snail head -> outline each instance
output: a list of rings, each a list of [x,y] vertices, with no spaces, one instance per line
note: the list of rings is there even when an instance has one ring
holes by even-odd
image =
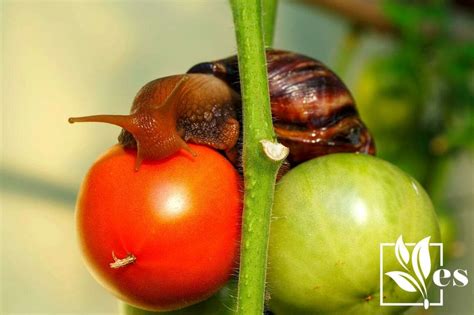
[[[186,150],[195,156],[195,154],[181,137],[181,132],[177,129],[176,118],[177,112],[176,108],[180,100],[180,92],[185,86],[190,76],[188,75],[178,75],[167,77],[152,81],[145,85],[138,93],[134,101],[130,115],[99,115],[79,117],[72,117],[68,119],[69,123],[84,122],[99,122],[113,124],[121,127],[130,133],[136,142],[137,154],[135,169],[138,170],[143,160],[158,160],[168,157],[182,149]]]

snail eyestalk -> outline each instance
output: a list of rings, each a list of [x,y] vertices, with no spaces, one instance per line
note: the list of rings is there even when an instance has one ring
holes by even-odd
[[[174,99],[178,96],[177,92],[179,91],[180,87],[182,87],[185,82],[188,81],[189,77],[188,75],[183,75],[179,81],[177,82],[175,86],[171,92],[167,97],[163,103],[158,106],[158,108],[165,108],[172,107]]]
[[[93,116],[72,117],[67,120],[71,124],[79,122],[95,122],[106,123],[116,125],[132,132],[133,130],[132,125],[133,127],[133,121],[131,115],[91,115]]]

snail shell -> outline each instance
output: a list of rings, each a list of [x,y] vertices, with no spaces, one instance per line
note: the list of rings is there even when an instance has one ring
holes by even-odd
[[[290,149],[289,161],[292,166],[318,156],[339,152],[357,152],[371,154],[375,154],[375,146],[373,138],[359,116],[352,95],[339,77],[319,61],[296,53],[278,50],[267,50],[266,54],[272,115],[274,122],[274,128],[279,141]],[[211,62],[201,63],[191,68],[187,73],[209,73],[223,80],[236,91],[240,93],[240,84],[237,57],[233,56],[228,58]]]

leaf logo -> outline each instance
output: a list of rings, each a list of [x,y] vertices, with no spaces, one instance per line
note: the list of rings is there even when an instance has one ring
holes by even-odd
[[[400,235],[395,244],[395,255],[400,265],[408,272],[400,271],[395,271],[384,273],[394,280],[399,287],[408,292],[414,292],[418,291],[422,295],[424,308],[428,310],[429,304],[426,282],[431,271],[431,259],[429,249],[430,236],[423,239],[416,244],[410,256],[410,254],[403,240],[402,235]],[[411,270],[410,267],[410,257],[411,259]]]

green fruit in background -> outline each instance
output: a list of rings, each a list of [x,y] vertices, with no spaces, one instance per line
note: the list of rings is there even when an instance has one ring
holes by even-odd
[[[459,245],[458,238],[458,234],[456,221],[454,217],[453,217],[451,213],[445,212],[440,211],[438,215],[439,223],[440,227],[441,237],[444,247],[444,254],[446,259],[450,259],[459,256],[463,252],[459,253],[459,247],[455,245]]]
[[[420,92],[416,88],[416,84],[411,76],[407,76],[396,64],[391,63],[390,59],[375,59],[365,66],[358,77],[354,93],[360,115],[362,119],[372,133],[376,142],[377,156],[392,162],[418,180],[423,183],[428,175],[427,162],[429,151],[429,139],[422,128],[420,108]]]
[[[354,92],[356,99],[359,113],[367,126],[377,135],[384,133],[400,133],[407,129],[411,129],[416,125],[417,119],[417,110],[411,85],[407,88],[407,79],[396,75],[393,71],[387,71],[384,67],[383,61],[377,60],[366,66],[358,77],[358,81]]]
[[[420,185],[412,178],[393,165],[375,157],[359,154],[334,154],[308,161],[289,171],[276,186],[275,199],[270,235],[268,274],[267,280],[270,297],[270,308],[278,315],[327,314],[382,314],[397,313],[404,309],[393,307],[380,307],[380,267],[380,243],[395,243],[401,234],[406,243],[419,241],[431,235],[431,242],[440,242],[440,234],[436,215],[430,200]],[[384,276],[384,302],[416,301],[422,296],[418,293],[409,293],[402,290],[388,276]],[[403,271],[402,265],[397,261],[393,248],[384,252],[384,271]],[[435,248],[430,248],[433,272],[439,256]]]

